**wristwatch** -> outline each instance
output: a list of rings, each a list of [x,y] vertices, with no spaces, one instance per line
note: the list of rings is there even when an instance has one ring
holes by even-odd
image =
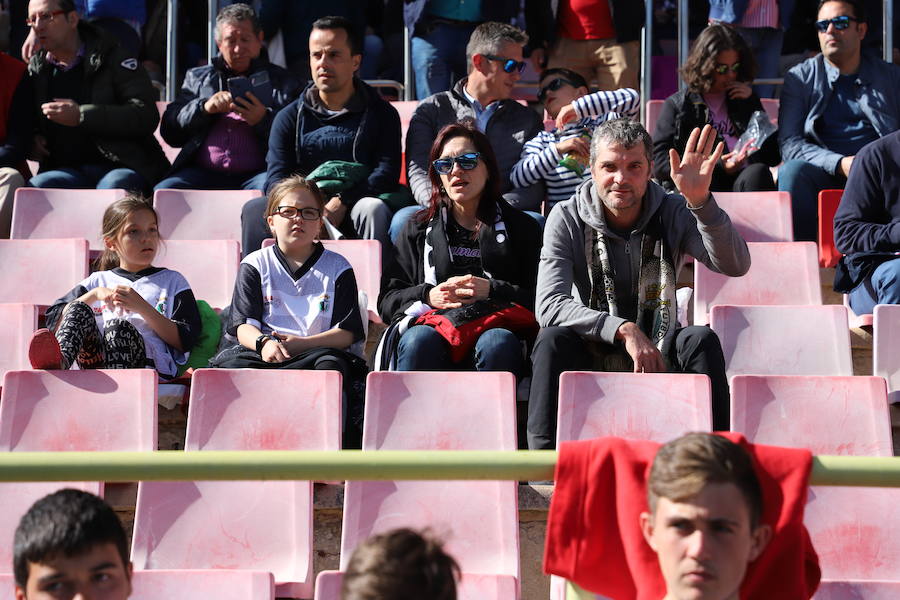
[[[256,352],[260,355],[264,346],[267,341],[273,339],[271,335],[267,334],[261,334],[256,340]]]

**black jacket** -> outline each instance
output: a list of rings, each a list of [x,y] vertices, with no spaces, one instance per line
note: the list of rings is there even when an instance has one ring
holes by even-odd
[[[170,146],[183,148],[173,163],[173,172],[191,164],[198,150],[203,144],[210,129],[219,115],[210,115],[201,109],[205,102],[216,93],[228,89],[227,80],[237,75],[229,69],[221,56],[217,56],[210,65],[193,68],[188,71],[178,97],[168,105],[162,117],[160,132],[163,138]],[[268,105],[267,114],[254,128],[263,156],[267,152],[268,138],[275,114],[299,95],[300,83],[293,74],[261,57],[252,61],[248,73],[268,72],[272,88],[271,98],[259,99]]]
[[[538,263],[541,247],[541,230],[535,219],[500,199],[498,203],[506,230],[506,240],[501,242],[493,226],[482,228],[479,237],[484,272],[491,274],[490,297],[515,302],[534,311]],[[423,223],[415,216],[409,220],[395,243],[396,257],[383,276],[381,292],[378,303],[379,313],[387,323],[402,315],[404,310],[416,301],[428,302],[428,294],[433,286],[425,283],[424,262],[425,237],[428,226],[434,224],[430,240],[433,250],[436,281],[440,283],[448,279],[450,271],[449,250],[440,217],[436,216],[430,223]]]
[[[652,135],[653,143],[653,177],[668,191],[674,191],[675,187],[670,177],[669,149],[674,148],[682,156],[692,129],[698,127],[702,128],[709,120],[709,111],[700,94],[683,89],[666,99],[663,106]],[[760,99],[753,93],[748,99],[726,99],[726,105],[729,116],[739,134],[744,132],[754,111],[763,110]],[[748,157],[748,164],[763,163],[769,166],[777,166],[781,161],[776,131],[765,141],[761,149]],[[716,167],[717,171],[725,169],[721,163]],[[716,143],[723,141],[721,136],[717,135]]]
[[[161,179],[169,168],[169,163],[154,136],[154,132],[159,122],[159,115],[155,102],[158,95],[145,71],[128,52],[94,26],[81,20],[78,25],[78,34],[85,45],[84,66],[84,89],[91,101],[80,106],[82,122],[77,126],[91,138],[101,155],[115,164],[132,169],[141,175],[151,186]],[[42,50],[33,56],[29,64],[29,71],[34,81],[35,95],[35,109],[38,114],[38,132],[47,135],[51,123],[40,113],[40,105],[53,99],[49,97],[49,87],[53,69],[46,59],[46,52]],[[55,163],[51,156],[41,163],[41,171],[68,166]]]

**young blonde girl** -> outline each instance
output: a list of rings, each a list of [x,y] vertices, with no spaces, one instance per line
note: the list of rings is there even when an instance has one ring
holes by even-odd
[[[200,317],[194,295],[184,277],[179,272],[152,266],[160,241],[157,215],[151,204],[140,196],[128,195],[109,206],[104,213],[102,224],[105,249],[99,261],[99,269],[54,303],[47,311],[48,329],[37,330],[31,342],[28,355],[32,366],[39,369],[67,369],[76,363],[83,369],[104,368],[155,368],[163,378],[172,378],[185,361],[201,329]]]

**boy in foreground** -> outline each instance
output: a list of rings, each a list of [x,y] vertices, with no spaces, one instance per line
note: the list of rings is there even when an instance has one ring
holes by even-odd
[[[77,597],[95,600],[125,600],[131,593],[132,565],[128,559],[128,546],[125,532],[118,518],[109,505],[93,494],[73,489],[64,489],[49,495],[35,502],[19,522],[14,539],[15,600],[69,600]]]

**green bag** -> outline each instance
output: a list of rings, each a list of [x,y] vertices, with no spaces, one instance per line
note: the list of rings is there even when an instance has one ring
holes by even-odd
[[[187,362],[179,367],[178,376],[182,375],[188,368],[206,368],[209,361],[216,353],[221,335],[222,327],[221,321],[219,316],[208,303],[198,299],[197,304],[201,322],[201,331],[196,343],[192,349]]]

